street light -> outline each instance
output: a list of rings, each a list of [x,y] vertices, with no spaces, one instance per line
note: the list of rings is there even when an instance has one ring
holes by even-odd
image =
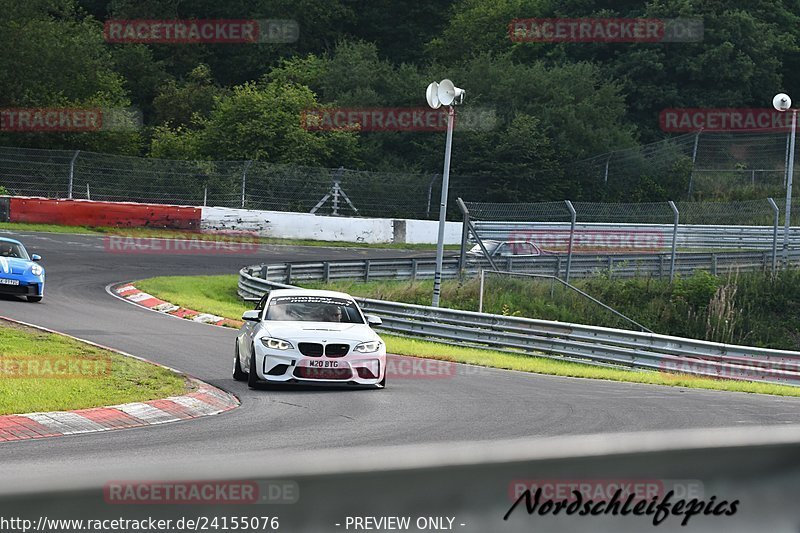
[[[426,88],[426,99],[430,108],[437,109],[443,105],[448,106],[448,117],[446,143],[442,186],[439,221],[436,263],[434,278],[434,286],[432,302],[432,307],[438,307],[440,298],[442,272],[444,237],[446,222],[446,211],[449,183],[449,175],[455,110],[454,105],[463,103],[465,91],[455,86],[448,78],[439,83],[433,82]]]
[[[773,107],[780,112],[792,111],[792,119],[789,157],[786,190],[786,203],[783,242],[783,255],[785,266],[788,267],[789,263],[789,237],[792,191],[792,185],[794,161],[796,125],[797,117],[797,109],[791,109],[791,99],[787,94],[779,93],[773,99]]]

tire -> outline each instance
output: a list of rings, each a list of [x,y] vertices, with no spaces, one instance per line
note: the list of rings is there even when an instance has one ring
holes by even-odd
[[[258,388],[260,384],[257,374],[256,370],[255,353],[251,354],[250,366],[248,374],[248,386],[251,388]]]
[[[43,298],[43,296],[28,296],[26,297],[28,302],[40,302]]]
[[[244,372],[241,368],[240,362],[238,344],[237,340],[235,348],[235,356],[233,368],[233,379],[237,381],[246,381],[248,377],[248,374]]]

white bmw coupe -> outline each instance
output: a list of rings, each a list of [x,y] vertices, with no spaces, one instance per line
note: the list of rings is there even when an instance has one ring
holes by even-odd
[[[254,388],[263,383],[322,384],[342,384],[383,388],[386,383],[386,345],[371,327],[382,324],[379,317],[364,314],[350,295],[344,293],[324,290],[277,289],[269,292],[262,298],[256,308],[243,314],[244,323],[237,335],[233,365],[233,379],[246,382]]]

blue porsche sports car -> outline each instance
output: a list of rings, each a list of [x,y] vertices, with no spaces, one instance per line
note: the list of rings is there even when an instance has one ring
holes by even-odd
[[[29,302],[38,302],[42,300],[44,291],[45,275],[43,267],[35,263],[41,260],[41,256],[34,254],[29,256],[24,246],[17,240],[0,237],[0,294],[8,294],[26,296]]]

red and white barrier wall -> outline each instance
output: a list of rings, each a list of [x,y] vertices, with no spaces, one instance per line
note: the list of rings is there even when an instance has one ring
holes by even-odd
[[[370,243],[436,243],[438,238],[438,221],[402,219],[356,218],[321,216],[305,213],[262,211],[213,207],[199,207],[121,202],[101,202],[86,200],[67,200],[40,198],[0,196],[0,221],[98,227],[143,227],[212,232],[217,231],[251,232],[264,237]],[[461,222],[447,222],[445,230],[445,243],[459,244],[461,236]]]
[[[196,207],[120,202],[100,202],[85,200],[64,200],[24,197],[0,197],[0,221],[98,227],[146,227],[188,230],[200,230],[201,209]]]

